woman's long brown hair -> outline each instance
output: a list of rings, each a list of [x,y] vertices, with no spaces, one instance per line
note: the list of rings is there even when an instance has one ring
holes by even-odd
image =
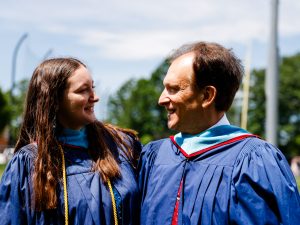
[[[61,165],[61,156],[58,147],[59,144],[56,138],[55,129],[57,125],[56,116],[59,109],[59,103],[66,87],[67,79],[81,66],[85,66],[82,62],[73,58],[57,58],[47,60],[40,64],[35,70],[30,81],[25,106],[23,123],[21,127],[20,134],[16,145],[15,152],[19,151],[24,146],[36,142],[37,144],[37,149],[32,177],[34,195],[33,199],[34,208],[39,211],[47,209],[53,209],[57,207],[57,187],[59,182],[62,178]],[[118,163],[118,153],[117,148],[120,148],[124,154],[134,166],[137,160],[137,156],[131,147],[137,137],[134,131],[118,128],[108,124],[102,124],[99,120],[87,125],[88,139],[90,144],[89,148],[89,152],[95,163],[92,169],[99,172],[104,183],[108,179],[116,179],[121,175]]]

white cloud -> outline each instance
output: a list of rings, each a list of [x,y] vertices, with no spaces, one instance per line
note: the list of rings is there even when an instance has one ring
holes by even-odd
[[[193,30],[197,29],[200,35],[204,35],[210,38],[215,34],[221,39],[224,35],[225,39],[231,38],[235,41],[247,38],[259,38],[268,27],[268,23],[270,11],[271,0],[264,1],[256,0],[251,1],[245,0],[214,0],[208,1],[202,0],[189,0],[185,1],[179,0],[154,0],[150,1],[130,0],[125,3],[120,0],[100,1],[95,0],[41,1],[35,0],[19,1],[13,0],[8,3],[0,3],[0,17],[4,21],[11,21],[29,26],[33,26],[39,29],[59,33],[74,33],[74,29],[83,32],[87,29],[93,29],[93,32],[100,32],[114,33],[126,37],[128,32],[145,33],[151,34],[151,30],[159,30],[169,33],[178,30],[177,32],[195,33]],[[282,34],[291,34],[300,32],[300,26],[295,25],[299,19],[300,4],[298,0],[286,0],[280,2],[280,27]],[[154,31],[153,36],[158,32]]]
[[[267,1],[224,0],[213,0],[209,1],[189,0],[185,1],[177,0],[170,1],[166,0],[145,1],[133,0],[129,1],[125,4],[118,0],[104,1],[91,0],[87,1],[54,1],[43,4],[39,1],[28,1],[19,5],[18,10],[9,10],[5,8],[1,10],[2,18],[21,23],[33,24],[37,28],[53,34],[68,36],[73,35],[78,42],[94,48],[98,55],[124,60],[144,59],[165,56],[172,49],[183,43],[200,39],[221,42],[234,42],[247,43],[253,39],[265,42],[268,37],[271,0]],[[293,23],[299,19],[298,10],[300,4],[292,0],[280,3],[281,14],[280,31],[285,35],[292,35],[300,32]]]
[[[97,50],[100,55],[112,58],[126,60],[132,60],[143,59],[166,56],[172,48],[175,48],[184,43],[192,41],[201,40],[213,41],[225,43],[228,42],[238,42],[247,43],[253,39],[265,41],[267,34],[265,26],[260,25],[250,21],[247,24],[239,22],[233,26],[225,26],[221,24],[207,25],[191,28],[164,29],[160,29],[118,32],[93,30],[89,29],[71,34],[78,36],[80,42],[85,45],[94,47],[96,52]],[[68,32],[66,29],[64,32]]]

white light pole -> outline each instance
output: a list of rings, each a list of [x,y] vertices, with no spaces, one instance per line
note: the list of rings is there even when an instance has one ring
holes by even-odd
[[[18,41],[15,47],[13,52],[12,63],[11,83],[10,96],[10,104],[14,105],[14,93],[13,93],[15,86],[16,68],[17,58],[18,52],[20,48],[21,45],[28,36],[28,34],[26,33],[21,36],[21,37]],[[12,127],[10,123],[9,127],[8,140],[9,145],[13,145],[16,144],[12,142]]]
[[[268,64],[266,72],[266,83],[265,81],[266,99],[267,104],[266,107],[266,140],[273,144],[277,146],[278,130],[278,100],[279,68],[278,64],[279,60],[278,48],[277,44],[278,38],[278,8],[279,0],[271,0],[271,21],[270,38],[268,56]]]

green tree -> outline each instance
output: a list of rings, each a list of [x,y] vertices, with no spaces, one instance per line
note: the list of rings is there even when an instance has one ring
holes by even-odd
[[[163,89],[162,81],[166,73],[169,66],[166,60],[159,65],[159,66],[151,75],[150,79],[142,79],[136,80],[132,79],[127,82],[118,90],[116,94],[110,97],[108,103],[108,112],[109,110],[108,121],[109,121],[120,126],[130,128],[138,131],[141,139],[142,143],[146,143],[152,140],[169,136],[170,132],[167,127],[167,122],[166,113],[163,107],[159,106],[157,103],[159,96]]]
[[[6,126],[9,125],[12,115],[11,117],[11,111],[9,103],[8,93],[4,93],[0,87],[0,134]]]
[[[15,145],[22,121],[22,116],[24,107],[25,99],[29,81],[25,79],[18,82],[15,87],[15,90],[12,97],[12,103],[10,106],[11,113],[10,132],[10,143],[11,145]]]
[[[300,155],[300,103],[300,84],[299,80],[300,76],[300,53],[296,54],[296,55],[282,58],[279,71],[280,76],[279,83],[279,147],[288,158],[292,157],[296,155]],[[265,82],[265,69],[260,70],[254,70],[252,73],[251,95],[249,101],[249,112],[248,116],[249,120],[249,125],[248,129],[252,132],[259,135],[264,138],[265,136],[265,117],[266,107],[265,103],[266,101],[264,84]]]

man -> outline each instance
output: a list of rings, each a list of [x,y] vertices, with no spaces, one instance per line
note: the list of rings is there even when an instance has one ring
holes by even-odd
[[[169,138],[152,142],[144,147],[139,166],[139,183],[141,191],[141,224],[206,224],[300,224],[300,198],[295,181],[285,157],[277,148],[244,130],[230,125],[225,113],[231,105],[242,79],[242,67],[239,61],[231,51],[215,43],[198,42],[193,44],[185,45],[178,49],[171,57],[171,64],[165,77],[163,83],[165,87],[159,99],[159,104],[167,109],[168,117],[168,128],[180,132]]]

